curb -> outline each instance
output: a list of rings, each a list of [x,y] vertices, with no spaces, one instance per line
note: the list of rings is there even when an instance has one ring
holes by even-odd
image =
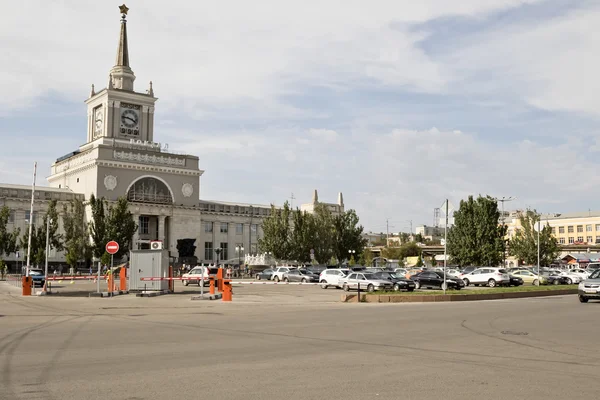
[[[361,302],[374,303],[403,303],[426,302],[440,302],[471,301],[494,300],[520,298],[543,297],[564,295],[577,294],[579,289],[559,289],[555,290],[524,292],[512,292],[481,294],[458,294],[436,295],[373,295],[361,294]],[[353,302],[358,302],[358,294],[342,294],[341,301],[346,303]]]
[[[192,295],[191,300],[215,300],[222,299],[222,293],[215,293],[217,294],[212,294],[201,296],[193,296]]]
[[[93,292],[89,294],[89,297],[98,297],[102,298],[109,297],[113,297],[121,295],[125,295],[129,293],[130,292],[126,290],[124,291],[104,292]]]
[[[136,294],[136,297],[155,297],[172,293],[168,290],[162,290],[162,291],[142,292]]]

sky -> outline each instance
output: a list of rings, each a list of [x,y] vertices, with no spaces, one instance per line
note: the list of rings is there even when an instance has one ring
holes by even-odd
[[[600,88],[600,34],[600,2],[581,0],[445,0],[243,1],[129,0],[128,31],[130,64],[137,77],[134,89],[144,93],[152,80],[156,102],[154,141],[168,143],[170,149],[198,155],[202,171],[200,194],[201,199],[280,205],[287,200],[295,205],[310,202],[315,188],[322,202],[336,202],[338,192],[343,192],[346,209],[355,209],[367,232],[408,231],[410,226],[434,224],[434,210],[448,198],[455,209],[468,196],[516,197],[505,209],[534,208],[542,212],[561,213],[594,210],[600,196],[600,108],[596,96]],[[81,146],[86,140],[86,99],[93,83],[97,90],[107,86],[109,69],[114,65],[120,22],[118,3],[78,0],[16,2],[0,0],[0,49],[0,183],[30,184],[34,160],[39,164],[38,184],[45,185],[53,160]]]

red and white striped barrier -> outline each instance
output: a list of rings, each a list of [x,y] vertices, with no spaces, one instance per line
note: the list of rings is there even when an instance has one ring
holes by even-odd
[[[48,281],[52,281],[71,280],[95,280],[99,278],[96,276],[50,276],[45,279]],[[106,279],[105,275],[100,277],[101,281]]]
[[[316,283],[302,282],[270,282],[250,281],[232,281],[229,283],[234,284],[239,284],[260,285],[270,285],[268,284],[275,285],[321,285],[321,283],[315,282]]]
[[[209,278],[199,278],[193,277],[195,278],[185,277],[187,278],[179,277],[141,277],[140,280],[143,281],[161,281],[165,280],[169,281],[172,280],[174,281],[179,280],[184,281],[182,280],[190,281],[209,280]]]

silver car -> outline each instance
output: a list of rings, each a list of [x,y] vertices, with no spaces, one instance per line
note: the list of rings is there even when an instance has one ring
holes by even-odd
[[[360,288],[361,290],[365,290],[369,292],[373,292],[377,290],[392,290],[393,284],[391,281],[379,279],[375,278],[372,274],[359,272],[349,274],[343,281],[342,287],[344,291],[349,291],[350,289],[357,290]]]
[[[590,276],[578,285],[578,293],[580,302],[587,303],[589,299],[595,299],[600,300],[600,269],[592,272]]]

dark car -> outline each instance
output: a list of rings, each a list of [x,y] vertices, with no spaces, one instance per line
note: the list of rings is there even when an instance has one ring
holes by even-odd
[[[424,288],[443,288],[444,278],[444,274],[436,271],[423,271],[411,276],[410,279],[414,281],[417,289]],[[465,287],[465,284],[463,280],[459,278],[446,277],[446,282],[447,288],[459,290]]]
[[[509,282],[505,284],[502,285],[505,286],[520,286],[524,284],[524,282],[522,278],[512,275],[509,274]]]
[[[317,265],[312,265],[314,266],[310,266],[306,267],[306,270],[310,272],[314,273],[318,275],[327,268],[325,267],[327,266]]]
[[[416,286],[415,282],[405,278],[404,276],[397,274],[393,272],[382,271],[371,274],[378,279],[387,280],[391,281],[393,284],[393,290],[396,291],[405,290],[411,292],[415,290]]]
[[[567,276],[563,276],[554,274],[550,274],[545,276],[548,281],[548,284],[559,285],[565,284],[570,284],[572,283],[571,279]]]
[[[283,281],[286,282],[303,282],[301,283],[318,282],[319,280],[319,275],[306,270],[293,269],[283,274]]]
[[[263,271],[255,274],[255,278],[258,280],[271,280],[272,277],[275,271],[274,269],[266,269]]]
[[[32,279],[33,286],[39,285],[39,286],[43,287],[45,283],[45,278],[46,278],[43,270],[41,269],[29,269],[29,274]]]

